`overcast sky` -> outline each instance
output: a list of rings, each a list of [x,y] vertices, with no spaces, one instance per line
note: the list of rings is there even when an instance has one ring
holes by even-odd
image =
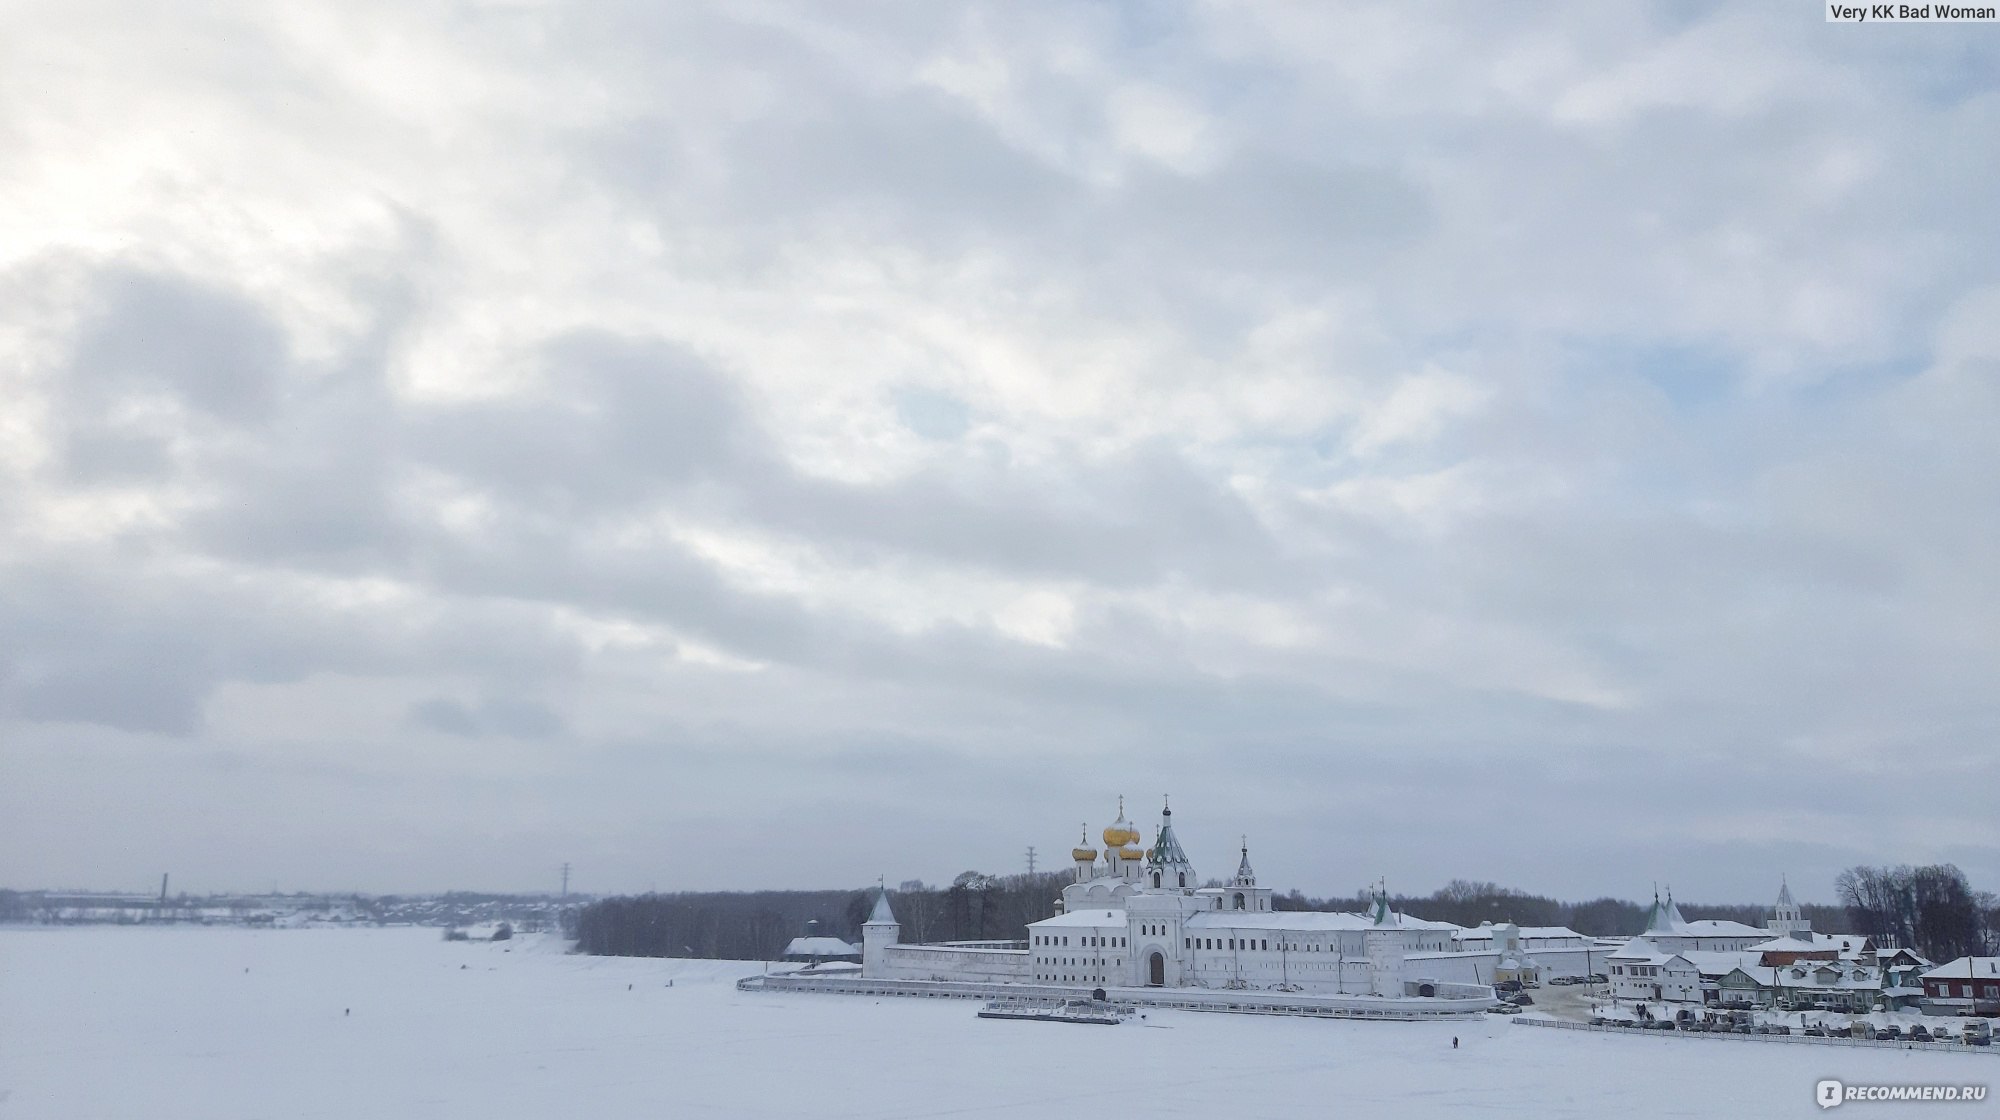
[[[1947,860],[2000,885],[2000,28],[1827,25],[1815,4],[698,4],[114,4],[11,2],[0,67],[0,885],[316,889],[552,889],[566,860],[581,891],[850,885],[1057,864],[1126,797],[1148,836],[1164,792],[1198,871],[1227,875],[1244,832],[1265,883],[1343,895],[1378,877],[1414,894],[1466,876],[1562,895],[1767,901],[1785,873],[1804,898],[1830,901],[1842,866]]]

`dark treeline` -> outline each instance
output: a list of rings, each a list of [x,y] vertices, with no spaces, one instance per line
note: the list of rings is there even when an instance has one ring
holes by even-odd
[[[1889,936],[1936,962],[1948,961],[1959,957],[2000,951],[2000,901],[1993,893],[1974,891],[1963,872],[1952,864],[1913,867],[1852,867],[1840,874],[1835,885],[1854,930],[1874,936]]]
[[[604,955],[763,960],[776,959],[791,938],[801,933],[807,919],[819,919],[827,935],[856,939],[841,925],[853,890],[820,891],[690,892],[605,898],[587,905],[577,917],[578,948],[583,952]]]
[[[807,920],[818,920],[821,933],[858,943],[877,891],[873,887],[851,890],[675,893],[609,898],[587,905],[577,918],[578,949],[593,954],[755,960],[776,960],[789,940],[801,933]],[[1019,940],[1025,938],[1028,923],[1053,915],[1062,886],[1072,878],[1068,872],[1003,876],[967,871],[942,888],[911,881],[888,893],[905,941]]]
[[[600,954],[774,960],[810,918],[820,920],[821,932],[858,943],[876,891],[866,890],[655,894],[601,900],[584,909],[578,922],[581,951]],[[1802,905],[1815,930],[1890,935],[1935,962],[2000,948],[2000,913],[1992,894],[1972,891],[1961,872],[1949,867],[1853,868],[1839,878],[1842,906]],[[996,877],[969,870],[941,888],[911,881],[889,892],[904,942],[1024,939],[1028,923],[1050,916],[1071,872]],[[1564,926],[1591,937],[1626,937],[1641,931],[1650,904],[1610,898],[1570,903],[1485,882],[1457,880],[1428,896],[1391,895],[1394,909],[1419,918],[1473,927],[1485,922],[1509,922],[1524,926]],[[1771,915],[1772,903],[1702,905],[1678,903],[1686,919],[1723,919],[1761,928]],[[1344,897],[1314,898],[1294,890],[1274,897],[1276,909],[1366,912],[1373,900],[1366,890]]]

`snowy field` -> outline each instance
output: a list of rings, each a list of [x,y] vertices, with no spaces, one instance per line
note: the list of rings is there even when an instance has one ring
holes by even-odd
[[[1771,1117],[1820,1115],[1810,1101],[1818,1079],[2000,1085],[2000,1057],[1567,1032],[1511,1026],[1496,1017],[1456,1024],[1339,1022],[1167,1012],[1118,1028],[977,1020],[974,1002],[738,993],[731,981],[760,967],[740,962],[629,960],[566,956],[554,942],[445,943],[436,929],[272,930],[101,927],[0,930],[0,1120],[323,1118],[330,1120],[501,1120],[560,1117],[1204,1117]],[[1839,1115],[1991,1116],[1987,1105],[1854,1102]]]

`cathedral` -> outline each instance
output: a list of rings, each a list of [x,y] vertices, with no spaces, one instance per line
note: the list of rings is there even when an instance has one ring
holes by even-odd
[[[1085,839],[1072,851],[1076,876],[1063,890],[1057,915],[1029,925],[1025,951],[1009,946],[907,946],[895,944],[898,930],[884,894],[864,932],[864,974],[883,977],[997,980],[1070,986],[1252,988],[1325,994],[1395,997],[1431,994],[1435,979],[1405,979],[1408,955],[1450,953],[1459,927],[1398,915],[1380,894],[1368,914],[1273,910],[1272,889],[1259,886],[1244,843],[1235,874],[1221,886],[1204,886],[1175,831],[1171,807],[1164,804],[1153,844],[1142,848],[1140,831],[1126,819],[1122,801],[1117,820],[1101,832],[1102,851]]]

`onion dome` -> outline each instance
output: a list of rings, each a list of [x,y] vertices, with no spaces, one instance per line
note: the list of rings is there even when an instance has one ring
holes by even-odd
[[[1088,833],[1087,824],[1083,828],[1083,835],[1078,847],[1074,848],[1072,854],[1074,860],[1080,863],[1092,863],[1098,858],[1098,851],[1088,845]]]
[[[1107,848],[1115,849],[1139,843],[1141,839],[1139,832],[1125,819],[1122,795],[1119,800],[1119,811],[1117,820],[1103,831],[1102,838]]]
[[[1118,850],[1117,855],[1120,860],[1129,861],[1138,861],[1143,859],[1146,851],[1137,847],[1125,847]]]

